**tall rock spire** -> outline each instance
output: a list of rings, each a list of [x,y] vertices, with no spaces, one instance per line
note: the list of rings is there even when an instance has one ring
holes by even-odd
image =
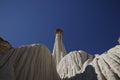
[[[55,60],[56,64],[56,66],[57,66],[62,58],[66,55],[66,51],[64,46],[62,40],[63,31],[60,29],[56,29],[55,34],[55,41],[53,51],[53,56]]]

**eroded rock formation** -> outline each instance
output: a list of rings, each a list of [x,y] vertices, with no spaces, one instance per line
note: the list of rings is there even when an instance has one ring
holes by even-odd
[[[60,62],[57,68],[57,70],[59,74],[62,79],[65,78],[69,78],[75,76],[77,74],[81,73],[82,72],[84,63],[89,60],[90,61],[92,61],[93,57],[92,55],[85,53],[87,52],[81,51],[74,51],[72,52],[71,52],[64,57]]]
[[[56,65],[57,67],[59,63],[63,57],[67,54],[63,43],[62,40],[63,31],[60,29],[56,29],[55,34],[55,41],[53,51],[53,57],[55,61]]]
[[[67,55],[61,60],[58,68],[58,72],[61,78],[61,79],[66,80],[120,80],[120,45],[115,46],[117,47],[112,48],[106,52],[100,55],[95,55],[94,59],[91,55],[87,58],[86,59],[84,55],[83,59],[82,60],[82,56],[80,56],[79,57],[80,53],[78,52],[80,51],[75,52],[77,51],[71,53]],[[86,53],[82,52],[81,54],[82,54],[85,55]],[[79,54],[78,56],[75,56],[75,55]],[[74,57],[72,56],[74,55]]]
[[[12,49],[6,53],[4,55],[0,57],[0,80],[58,80],[60,79],[57,73],[55,63],[49,50],[43,45],[27,45],[29,46],[24,46],[13,49]]]
[[[89,54],[86,52],[81,50],[77,51],[73,51],[67,54],[63,43],[62,40],[62,36],[63,32],[61,29],[57,29],[55,33],[55,41],[54,45],[53,54],[51,54],[47,47],[43,46],[45,45],[36,44],[18,47],[19,48],[12,48],[12,46],[6,41],[1,38],[0,39],[0,80],[120,80],[120,45],[118,45],[112,48],[104,53],[100,55],[97,54],[93,55]]]

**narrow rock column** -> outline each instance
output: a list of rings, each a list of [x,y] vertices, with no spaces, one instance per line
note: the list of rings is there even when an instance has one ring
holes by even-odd
[[[60,29],[56,29],[55,34],[55,41],[53,51],[53,56],[56,64],[56,68],[57,67],[61,59],[66,55],[66,51],[64,46],[62,40],[63,31]]]

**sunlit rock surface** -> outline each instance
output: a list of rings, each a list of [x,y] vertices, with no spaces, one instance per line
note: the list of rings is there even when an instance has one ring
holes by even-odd
[[[55,33],[55,41],[53,50],[52,55],[50,52],[47,47],[46,47],[43,45],[36,44],[21,46],[17,48],[12,48],[12,46],[6,41],[1,38],[0,39],[0,80],[120,80],[120,45],[118,45],[112,48],[100,55],[99,54],[91,55],[81,50],[77,51],[73,51],[67,54],[63,43],[62,40],[62,36],[63,32],[61,29],[57,29]],[[120,37],[118,41],[120,44]]]
[[[12,49],[8,52],[1,56],[0,57],[0,80],[59,80],[59,77],[57,73],[55,63],[50,52],[45,46],[41,45],[29,45],[27,46],[20,47],[18,48]]]
[[[78,56],[80,55],[79,51],[77,52],[73,52],[68,55],[65,56],[61,61],[58,68],[58,72],[62,80],[120,80],[120,45],[115,46],[117,47],[112,48],[106,52],[100,55],[95,55],[95,57],[92,61],[92,58],[90,57],[91,59],[85,57],[85,55],[82,59],[82,56]],[[84,55],[87,53],[83,53]],[[71,55],[72,53],[72,57]]]
[[[92,61],[93,57],[92,55],[85,53],[87,52],[81,51],[73,51],[71,52],[64,57],[60,62],[57,68],[57,70],[59,74],[62,79],[65,78],[69,78],[75,76],[77,74],[81,73],[83,69],[83,63],[84,65],[85,61],[90,60]]]
[[[94,56],[89,54],[84,51],[80,50],[81,51],[73,51],[63,57],[60,61],[57,67],[56,68],[55,60],[48,49],[43,45],[39,45],[33,44],[34,45],[23,46],[16,48],[12,48],[1,56],[0,57],[0,80],[120,80],[120,45],[118,45],[112,48],[104,53],[100,55],[94,55]]]
[[[56,64],[56,68],[57,67],[62,58],[67,54],[62,40],[63,31],[60,29],[56,29],[55,34],[55,41],[53,50],[53,54],[52,54]]]

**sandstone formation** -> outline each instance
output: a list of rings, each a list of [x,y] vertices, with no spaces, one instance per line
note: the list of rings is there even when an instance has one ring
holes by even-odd
[[[57,67],[59,63],[62,58],[66,55],[66,51],[63,43],[62,40],[63,31],[60,29],[56,29],[55,34],[55,41],[53,51],[53,57],[55,61],[56,65]]]
[[[75,75],[80,73],[81,71],[82,73],[83,65],[84,63],[89,60],[90,61],[91,60],[92,62],[93,56],[92,55],[85,53],[87,52],[81,51],[75,51],[71,52],[64,57],[60,62],[57,68],[57,70],[59,74],[62,79],[65,78],[69,78],[75,76]]]
[[[79,56],[80,55],[79,51],[71,52],[67,55],[61,60],[59,65],[58,68],[58,72],[62,80],[120,80],[120,45],[115,46],[117,47],[112,48],[106,52],[101,55],[95,55],[94,60],[93,58],[90,54],[88,58],[85,58],[85,54],[87,53],[82,52],[80,53],[84,55],[83,59],[82,56]],[[78,54],[79,52],[79,55]]]
[[[28,45],[23,46],[16,48],[12,48],[12,46],[6,41],[1,38],[0,39],[0,80],[120,80],[120,45],[118,45],[110,49],[104,53],[100,55],[98,54],[92,55],[86,52],[81,50],[77,51],[72,51],[67,54],[63,43],[62,40],[63,31],[61,29],[57,29],[55,33],[55,41],[53,50],[52,55],[50,52],[48,48],[43,45],[38,44]]]
[[[29,46],[24,46],[13,49],[12,49],[4,55],[0,57],[0,80],[59,80],[59,77],[57,73],[55,63],[49,50],[43,45],[27,45]]]

